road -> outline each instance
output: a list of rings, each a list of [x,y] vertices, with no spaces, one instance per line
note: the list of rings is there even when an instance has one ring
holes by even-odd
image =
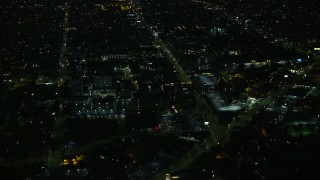
[[[160,47],[162,51],[165,55],[166,59],[171,63],[177,72],[179,76],[181,83],[192,84],[192,80],[190,78],[185,72],[182,68],[179,63],[179,59],[175,57],[174,56],[165,43],[158,37],[156,33],[152,28],[145,20],[143,16],[142,16],[134,5],[133,3],[133,9],[135,12],[138,18],[141,22],[147,29],[150,33],[154,39],[154,43]]]
[[[211,107],[202,95],[196,94],[197,105],[201,111],[204,120],[208,121],[210,126],[211,136],[204,142],[195,146],[184,154],[179,161],[175,163],[165,171],[156,175],[151,179],[163,179],[166,173],[170,173],[188,167],[198,159],[198,157],[207,152],[212,147],[225,142],[232,127],[239,126],[246,126],[257,112],[269,104],[280,95],[284,93],[286,89],[293,86],[293,83],[288,83],[284,89],[272,92],[271,96],[264,98],[261,102],[257,104],[249,111],[241,115],[239,119],[231,122],[229,126],[224,127],[219,123],[218,118]],[[150,25],[145,22],[144,18],[140,16],[138,12],[137,13],[140,19],[155,39],[155,43],[160,47],[165,54],[167,59],[176,69],[181,81],[185,83],[192,83],[190,78],[181,67],[178,59],[174,57],[170,51],[160,38],[155,34]],[[45,154],[37,157],[33,157],[21,160],[14,160],[7,164],[24,164],[48,161],[49,169],[54,170],[59,167],[62,160],[62,151],[58,150],[52,149],[50,154]],[[63,44],[61,48],[60,61],[60,80],[59,85],[62,86],[64,82],[68,62],[66,58],[67,48],[67,37],[69,13],[67,5],[66,4],[65,9]],[[55,118],[55,121],[52,133],[53,137],[58,141],[63,137],[64,121],[65,117],[63,114],[63,104],[60,104],[60,109]],[[76,155],[81,154],[102,146],[120,137],[119,135],[107,140],[97,141],[76,149],[65,152],[68,155]],[[309,70],[320,63],[316,63],[313,64]],[[61,102],[62,98],[60,94],[58,98]],[[126,135],[120,136],[125,138]],[[298,81],[301,77],[297,77]],[[133,135],[127,135],[130,137]]]
[[[155,43],[155,44],[160,45],[159,46],[166,55],[166,59],[174,66],[178,73],[180,78],[182,84],[183,83],[192,84],[192,81],[185,71],[183,69],[179,63],[179,62],[178,58],[174,57],[174,56],[168,48],[166,44],[158,37],[151,27],[145,20],[137,10],[133,3],[133,9],[141,22],[149,31],[152,36],[153,36]],[[215,113],[213,109],[210,104],[207,103],[206,99],[202,96],[198,94],[196,94],[196,98],[198,106],[199,107],[200,105],[202,112],[201,110],[202,115],[206,121],[210,122],[210,130],[213,135],[217,133],[220,134],[220,132],[216,132],[215,133],[216,129],[221,129],[221,126]]]
[[[249,31],[252,31],[257,33],[264,37],[268,37],[269,42],[281,42],[282,47],[286,49],[294,49],[298,52],[299,52],[308,56],[311,56],[318,60],[320,59],[320,54],[313,51],[311,51],[307,49],[301,44],[290,42],[285,38],[283,38],[277,37],[270,32],[268,32],[262,28],[257,26],[252,23],[251,24],[247,23],[238,16],[233,15],[230,13],[224,10],[225,8],[212,3],[213,2],[209,2],[202,0],[190,0],[191,2],[203,5],[203,7],[210,7],[212,11],[219,11],[225,16],[242,26]]]
[[[219,122],[218,117],[211,106],[201,94],[196,94],[197,105],[201,111],[200,112],[205,121],[208,121],[210,129],[211,135],[205,142],[197,146],[195,146],[190,150],[185,153],[180,160],[171,166],[164,172],[159,173],[152,177],[152,179],[163,179],[166,173],[176,171],[187,167],[191,164],[198,159],[199,156],[206,152],[213,147],[226,140],[225,131],[226,127],[222,127]],[[192,81],[185,71],[182,68],[179,63],[179,61],[171,52],[166,45],[156,34],[151,27],[139,13],[133,4],[133,9],[136,13],[139,19],[142,23],[149,31],[153,37],[156,45],[158,45],[166,55],[166,59],[174,66],[178,73],[180,78],[181,83],[185,83],[192,84]]]
[[[12,165],[16,166],[20,166],[24,164],[43,162],[47,162],[49,170],[52,172],[56,171],[59,168],[62,161],[63,154],[62,150],[59,146],[62,144],[64,135],[64,127],[65,115],[63,111],[63,107],[62,88],[57,94],[57,99],[56,99],[59,104],[59,110],[55,113],[54,118],[54,122],[51,133],[51,141],[50,145],[48,152],[42,155],[35,157],[29,157],[25,159],[14,159],[10,160],[0,165],[4,166],[8,166]],[[58,82],[57,83],[59,87],[63,87],[66,77],[66,71],[68,66],[68,62],[66,57],[67,53],[68,28],[69,20],[69,8],[67,3],[65,3],[62,10],[64,14],[63,25],[63,34],[61,50],[60,49],[59,65],[60,65]]]
[[[74,156],[84,154],[98,148],[103,147],[108,144],[118,139],[120,140],[125,139],[130,139],[135,136],[140,134],[138,133],[131,133],[129,134],[125,134],[114,136],[110,138],[93,142],[81,147],[67,150],[62,154],[62,151],[58,150],[53,152],[45,153],[41,155],[33,157],[29,157],[24,159],[16,159],[8,160],[0,165],[3,166],[12,166],[19,167],[22,165],[31,164],[35,163],[46,162],[48,161],[54,167],[50,167],[53,168],[50,170],[55,170],[57,169],[52,169],[55,168],[60,167],[60,163],[62,162],[63,158],[63,156]]]
[[[167,173],[170,173],[189,167],[197,160],[199,156],[208,151],[210,148],[226,141],[229,133],[236,126],[247,126],[250,122],[253,116],[257,114],[260,110],[264,108],[286,92],[288,88],[292,87],[297,81],[301,80],[302,76],[297,76],[293,82],[287,82],[282,89],[272,91],[269,96],[263,99],[248,111],[244,113],[236,119],[231,122],[228,126],[224,127],[221,126],[212,108],[202,96],[198,94],[196,94],[197,105],[201,111],[203,115],[204,120],[210,122],[211,137],[204,142],[188,151],[181,157],[179,161],[175,163],[166,170],[153,176],[151,179],[163,179]],[[145,25],[154,38],[157,45],[166,53],[166,57],[177,70],[182,81],[192,82],[186,74],[179,64],[179,61],[175,58],[167,47],[162,41],[155,33],[147,22],[146,23],[144,19],[137,11],[137,14],[142,23]],[[270,38],[270,41],[275,39],[271,34],[261,31],[256,27],[252,25],[241,23],[241,21],[222,10],[224,8],[217,8],[226,16],[232,19],[241,24],[247,29],[257,32],[262,35],[268,34]],[[312,56],[316,59],[320,59],[318,55],[312,52],[306,50],[301,47],[283,40],[282,46],[285,48],[293,48],[299,52]],[[202,1],[193,1],[191,2],[197,3],[201,3],[206,6],[211,6],[213,4]],[[313,67],[320,64],[317,62],[312,65]]]
[[[63,143],[64,131],[64,127],[65,115],[63,111],[63,105],[62,90],[60,90],[57,94],[57,101],[59,104],[59,108],[58,112],[56,112],[54,119],[55,119],[53,127],[51,134],[51,138],[53,143],[50,148],[50,153],[49,153],[47,158],[48,164],[48,169],[52,172],[58,170],[62,161],[63,154],[61,146]],[[60,66],[59,73],[59,78],[57,84],[61,89],[64,84],[65,80],[65,76],[68,64],[66,59],[67,51],[68,28],[69,22],[69,8],[67,3],[65,3],[63,7],[64,18],[63,25],[63,40],[61,48],[60,56],[59,61]]]

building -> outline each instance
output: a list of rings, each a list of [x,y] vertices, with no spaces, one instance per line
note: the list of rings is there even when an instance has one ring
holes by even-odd
[[[197,70],[200,71],[212,70],[212,59],[207,55],[202,53],[197,56],[196,67]]]
[[[197,88],[201,94],[203,94],[210,93],[214,91],[214,82],[212,78],[206,75],[198,74],[196,74],[195,77],[196,82],[197,86]]]
[[[100,75],[102,76],[95,76],[94,78],[94,82],[93,84],[94,88],[101,89],[111,88],[112,86],[112,77],[110,76]]]
[[[84,88],[83,81],[81,80],[72,80],[71,85],[71,95],[74,96],[83,96],[84,94]]]

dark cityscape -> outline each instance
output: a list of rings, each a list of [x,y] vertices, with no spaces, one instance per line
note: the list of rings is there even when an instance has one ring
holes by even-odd
[[[320,180],[320,90],[320,1],[284,0],[3,0],[0,4],[0,34],[0,180],[64,179],[73,180],[170,180],[177,179],[200,180],[266,180],[287,179]]]

